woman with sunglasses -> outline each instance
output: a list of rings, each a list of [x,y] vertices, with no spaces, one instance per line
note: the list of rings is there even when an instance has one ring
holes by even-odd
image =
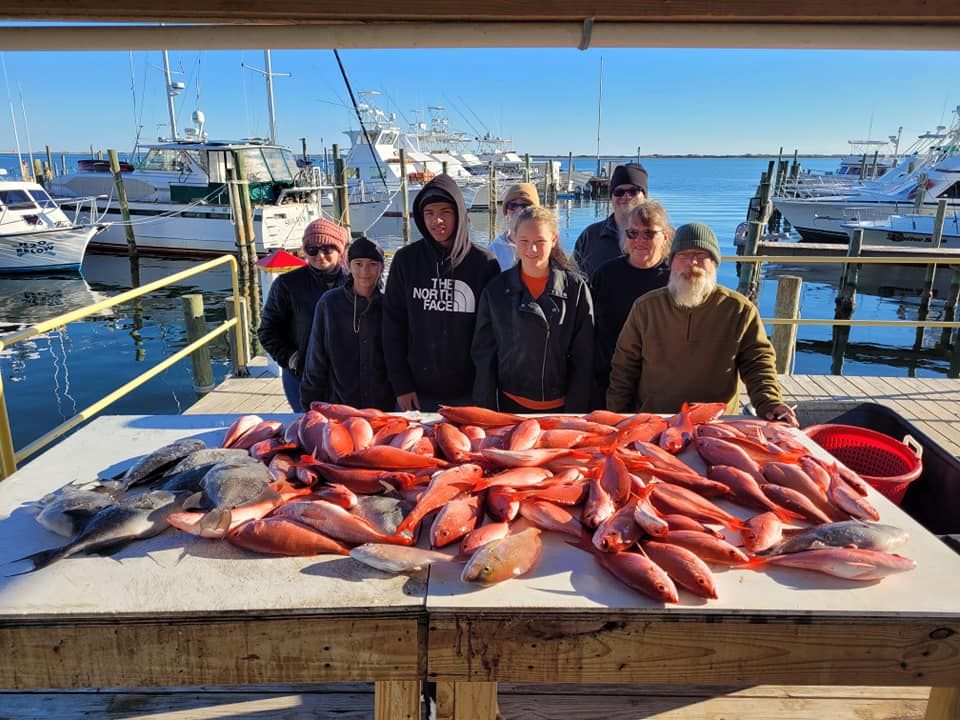
[[[309,223],[301,241],[307,265],[282,275],[274,281],[262,312],[258,337],[265,350],[280,365],[284,392],[294,412],[303,412],[300,401],[300,382],[316,304],[322,295],[329,290],[344,285],[347,275],[342,254],[350,237],[346,229],[325,218],[321,218]]]
[[[591,393],[594,332],[593,307],[586,281],[574,268],[558,244],[559,231],[556,215],[545,208],[533,206],[521,211],[514,222],[513,231],[519,262],[492,280],[481,294],[471,352],[476,368],[474,402],[485,407],[511,412],[581,412],[586,410]]]
[[[506,219],[507,229],[493,240],[490,246],[499,264],[501,270],[505,271],[513,267],[517,261],[517,251],[516,246],[511,236],[511,227],[518,214],[527,207],[541,205],[537,189],[532,183],[519,183],[511,186],[504,197],[503,206],[503,213]]]
[[[624,226],[627,216],[632,209],[645,201],[648,196],[648,173],[642,165],[633,163],[617,166],[612,172],[609,185],[612,214],[605,219],[590,225],[582,231],[574,246],[573,260],[586,277],[590,277],[606,262],[620,256],[619,237],[620,229]]]
[[[623,255],[605,263],[593,275],[590,285],[595,307],[597,335],[595,366],[598,388],[592,404],[598,408],[604,407],[611,366],[611,361],[620,332],[636,299],[648,292],[666,286],[669,280],[670,270],[667,259],[673,234],[665,209],[658,201],[647,201],[629,212],[620,231],[620,245]]]

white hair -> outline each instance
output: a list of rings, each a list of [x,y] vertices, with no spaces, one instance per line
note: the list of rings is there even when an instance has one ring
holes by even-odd
[[[668,291],[675,304],[683,308],[694,308],[702,305],[717,287],[716,272],[706,272],[701,275],[695,275],[688,279],[676,272],[671,272],[668,282]]]

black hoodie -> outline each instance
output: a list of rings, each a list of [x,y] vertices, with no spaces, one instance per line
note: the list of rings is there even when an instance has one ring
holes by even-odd
[[[467,210],[460,190],[449,176],[440,175],[426,185],[414,200],[413,215],[422,239],[398,250],[391,263],[384,296],[383,319],[383,344],[390,383],[397,396],[416,391],[424,409],[435,403],[448,403],[469,399],[473,388],[474,372],[470,351],[476,318],[477,301],[487,283],[500,272],[499,265],[491,253],[472,244],[467,239]],[[425,202],[448,201],[455,207],[458,224],[450,246],[464,243],[469,250],[457,266],[453,268],[449,251],[433,240],[424,222],[423,209]]]

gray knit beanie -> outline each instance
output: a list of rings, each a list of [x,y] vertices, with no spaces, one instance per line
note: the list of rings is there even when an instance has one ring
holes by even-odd
[[[669,256],[669,262],[671,263],[676,253],[687,250],[701,250],[709,253],[718,265],[720,261],[720,251],[717,239],[710,227],[701,223],[689,223],[678,228],[674,235]]]

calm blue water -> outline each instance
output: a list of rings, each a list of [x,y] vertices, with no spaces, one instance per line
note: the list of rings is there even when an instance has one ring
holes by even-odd
[[[18,448],[185,345],[180,295],[190,292],[204,292],[209,326],[221,321],[230,283],[228,271],[216,271],[143,299],[139,308],[128,305],[41,336],[0,354],[0,366],[16,444]],[[674,226],[695,220],[707,223],[716,230],[724,255],[734,255],[733,235],[769,159],[765,158],[643,158],[650,175],[651,196],[665,204]],[[130,288],[129,266],[125,257],[88,254],[81,275],[0,277],[0,332],[41,320]],[[947,376],[948,363],[934,348],[941,333],[929,330],[921,352],[913,352],[914,330],[853,329],[843,372],[849,375]],[[189,360],[181,362],[109,408],[108,413],[178,413],[196,401]],[[888,275],[862,280],[855,319],[916,319],[919,306],[915,276],[893,282]],[[791,268],[790,273],[803,275],[802,316],[809,318],[833,318],[838,266],[819,266],[815,270]],[[800,327],[796,368],[797,373],[830,373],[830,328]],[[583,227],[609,214],[605,203],[562,201],[558,208],[562,244],[569,250]],[[140,262],[143,283],[190,267],[189,261],[145,258]],[[761,315],[772,316],[776,276],[784,269],[768,267],[760,298]],[[212,347],[215,377],[219,381],[228,373],[229,363],[225,342]],[[471,232],[478,243],[487,241],[487,213],[471,213]],[[371,234],[387,244],[398,243],[399,227],[384,223]],[[735,267],[732,263],[720,266],[720,281],[735,288]],[[833,169],[837,159],[808,159],[804,165],[816,170]],[[0,155],[0,165],[16,176],[16,156]],[[597,163],[592,157],[576,160],[577,169],[592,171]],[[943,305],[935,300],[929,319],[939,319]],[[69,167],[86,155],[68,156]]]

